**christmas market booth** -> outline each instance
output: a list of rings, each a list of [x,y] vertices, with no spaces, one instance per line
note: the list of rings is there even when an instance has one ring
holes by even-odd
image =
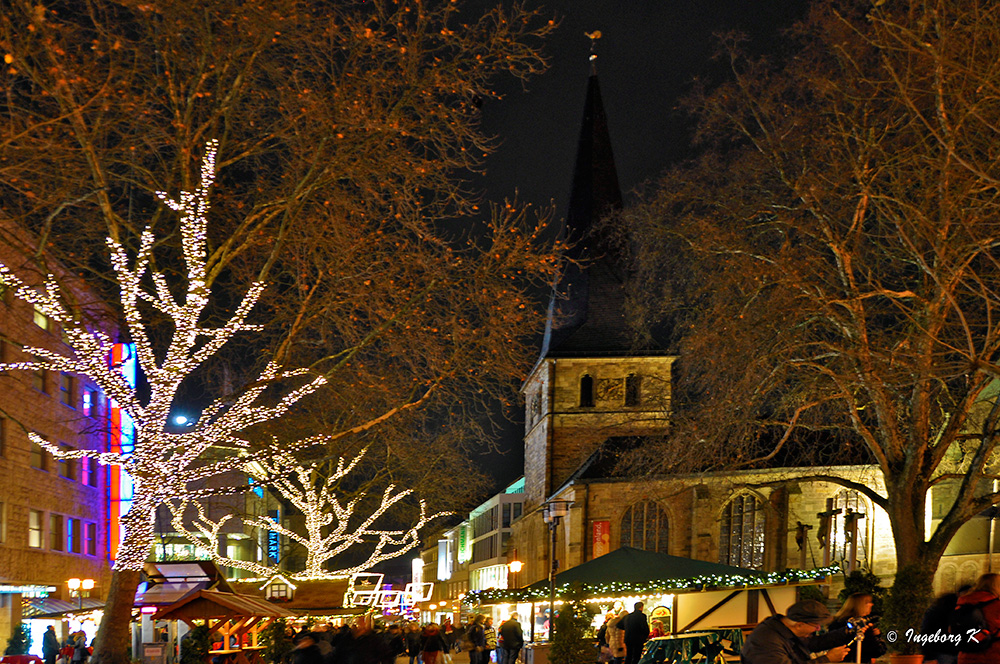
[[[183,621],[191,630],[199,622],[207,625],[210,633],[218,633],[220,637],[215,647],[209,652],[208,661],[220,664],[263,664],[262,647],[258,642],[259,634],[276,619],[294,617],[293,613],[284,608],[259,598],[211,589],[197,589],[172,604],[159,610],[152,616],[153,620]]]
[[[520,589],[473,591],[464,596],[465,603],[480,607],[500,605],[500,614],[518,613],[526,636],[533,641],[545,636],[551,600],[557,610],[570,588],[579,587],[585,601],[595,613],[596,625],[610,611],[632,610],[634,602],[643,601],[650,620],[660,620],[667,631],[675,633],[701,630],[752,626],[770,615],[780,613],[797,600],[797,586],[826,584],[828,576],[840,571],[839,567],[779,572],[766,572],[679,557],[627,547],[621,548],[557,574],[553,585],[546,579]]]

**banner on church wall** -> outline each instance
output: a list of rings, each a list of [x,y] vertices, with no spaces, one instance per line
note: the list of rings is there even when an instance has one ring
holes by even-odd
[[[592,549],[594,558],[604,555],[610,552],[610,521],[605,520],[601,521],[593,521],[593,540]]]

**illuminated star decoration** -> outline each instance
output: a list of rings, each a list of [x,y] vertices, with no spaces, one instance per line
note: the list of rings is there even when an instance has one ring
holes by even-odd
[[[301,464],[289,452],[277,450],[266,458],[257,458],[245,466],[245,472],[277,491],[281,497],[305,516],[305,535],[290,529],[268,516],[243,518],[244,525],[279,534],[300,544],[307,553],[305,570],[289,575],[296,580],[343,578],[371,568],[375,564],[400,556],[414,548],[420,542],[418,533],[429,521],[449,513],[438,513],[428,516],[425,501],[419,500],[419,518],[404,529],[385,530],[377,528],[375,524],[389,509],[411,494],[412,490],[400,490],[391,484],[384,490],[378,507],[366,515],[357,516],[356,511],[366,494],[360,493],[344,504],[337,495],[337,487],[365,456],[365,450],[349,462],[340,457],[336,470],[324,479],[318,476],[315,467]],[[187,502],[172,506],[174,529],[208,552],[217,564],[246,570],[260,578],[266,578],[277,572],[278,568],[251,561],[237,560],[223,556],[215,545],[224,526],[233,515],[227,515],[218,521],[210,521],[201,504],[195,503],[198,515],[193,524],[195,532],[186,527],[184,518]],[[371,546],[367,559],[348,568],[327,571],[326,563],[351,549]]]
[[[41,291],[25,284],[4,265],[0,265],[0,282],[12,289],[14,294],[60,325],[69,349],[61,353],[42,348],[23,348],[32,361],[0,364],[0,371],[59,371],[86,377],[130,415],[135,427],[135,447],[131,455],[85,450],[66,451],[31,432],[29,437],[59,459],[94,458],[103,465],[118,465],[134,479],[134,502],[122,521],[126,533],[115,564],[116,569],[141,570],[152,543],[155,508],[160,504],[217,493],[221,490],[191,489],[192,484],[227,472],[242,469],[252,453],[248,441],[239,434],[257,424],[282,417],[292,405],[326,383],[324,376],[312,378],[274,404],[260,405],[256,401],[269,384],[307,373],[303,370],[284,371],[271,362],[251,385],[234,399],[217,399],[194,425],[181,433],[167,432],[168,416],[181,382],[238,333],[261,328],[245,321],[264,289],[263,283],[253,283],[229,320],[215,329],[198,324],[211,294],[206,281],[206,236],[209,190],[215,178],[216,140],[208,143],[197,189],[183,192],[176,201],[159,191],[156,196],[179,214],[186,282],[182,299],[173,298],[165,275],[150,268],[155,238],[149,227],[143,231],[135,258],[130,259],[124,246],[109,237],[107,241],[124,311],[128,335],[135,344],[137,359],[150,389],[149,401],[143,406],[131,384],[107,361],[114,343],[106,332],[88,327],[63,301],[55,275],[47,275]],[[140,301],[168,317],[174,328],[162,360],[158,362],[145,328]],[[292,452],[325,441],[328,436],[313,436],[283,446]],[[228,491],[243,491],[243,486]]]

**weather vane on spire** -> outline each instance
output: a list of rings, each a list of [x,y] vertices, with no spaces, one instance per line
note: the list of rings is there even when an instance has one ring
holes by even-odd
[[[585,36],[591,40],[591,45],[589,59],[592,63],[597,59],[596,50],[596,41],[601,38],[602,34],[600,30],[596,30],[590,33],[585,32]]]

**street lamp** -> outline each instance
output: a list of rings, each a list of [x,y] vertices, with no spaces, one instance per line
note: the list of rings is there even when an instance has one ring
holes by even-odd
[[[555,597],[555,579],[558,568],[558,561],[556,555],[556,528],[563,517],[567,516],[572,502],[563,500],[553,500],[543,505],[543,518],[550,530],[550,559],[551,563],[549,572],[550,592],[549,639],[552,639],[555,629],[554,601]]]
[[[508,583],[508,587],[511,587],[512,584],[514,589],[520,587],[516,582],[517,578],[517,574],[521,571],[523,567],[523,563],[518,560],[512,560],[507,565],[510,573],[513,577],[513,584]]]
[[[79,598],[79,609],[83,610],[83,601],[84,597],[89,597],[91,591],[95,585],[95,581],[91,579],[70,578],[67,582],[70,592],[70,596]]]

